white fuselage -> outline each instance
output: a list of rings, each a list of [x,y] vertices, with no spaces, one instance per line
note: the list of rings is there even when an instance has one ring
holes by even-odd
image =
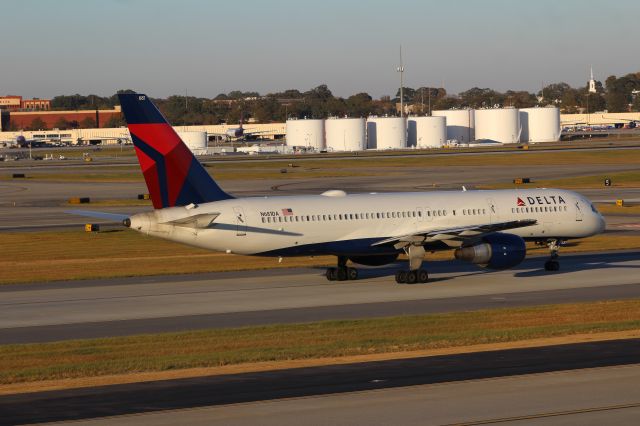
[[[602,232],[605,225],[602,217],[587,199],[571,191],[551,189],[515,190],[511,190],[361,194],[347,195],[338,191],[330,191],[328,195],[263,197],[232,199],[193,206],[168,208],[131,216],[131,228],[150,235],[212,250],[251,255],[291,256],[325,254],[348,255],[383,254],[395,249],[388,247],[372,247],[373,243],[386,238],[441,229],[519,220],[536,219],[536,225],[504,231],[527,239],[566,239],[587,237]],[[215,218],[208,227],[184,226],[175,222],[190,216],[208,214]]]

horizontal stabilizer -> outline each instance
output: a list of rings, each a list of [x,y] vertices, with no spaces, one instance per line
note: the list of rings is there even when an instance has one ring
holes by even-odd
[[[112,213],[104,212],[91,211],[81,210],[70,210],[64,212],[70,214],[80,216],[89,217],[93,218],[106,220],[114,222],[121,222],[129,217],[129,215]]]
[[[166,222],[163,223],[170,224],[175,226],[179,226],[193,228],[198,228],[200,229],[209,227],[213,222],[219,215],[219,213],[204,213],[175,220]]]

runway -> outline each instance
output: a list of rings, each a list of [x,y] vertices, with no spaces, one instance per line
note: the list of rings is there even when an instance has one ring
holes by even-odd
[[[529,424],[636,424],[640,409],[639,378],[640,338],[603,342],[597,342],[374,362],[344,365],[185,379],[4,396],[0,397],[0,424],[19,424],[54,421],[83,420],[80,424],[150,424],[299,425],[302,421],[308,425],[399,424],[408,425],[517,423],[525,421]]]
[[[52,341],[79,338],[102,337],[223,327],[303,322],[336,319],[363,318],[469,310],[554,303],[635,298],[640,297],[640,257],[636,251],[597,254],[569,255],[562,256],[562,270],[556,273],[548,273],[540,268],[545,258],[531,258],[512,270],[487,273],[475,267],[455,261],[428,263],[432,280],[429,284],[399,285],[393,281],[393,268],[362,270],[361,281],[329,282],[324,278],[322,270],[294,269],[201,274],[182,276],[148,277],[53,283],[10,285],[0,287],[0,344]]]

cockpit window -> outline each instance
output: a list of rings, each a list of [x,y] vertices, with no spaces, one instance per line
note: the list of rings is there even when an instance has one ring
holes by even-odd
[[[590,202],[590,207],[592,211],[593,212],[597,214],[599,213],[595,206],[591,203]]]

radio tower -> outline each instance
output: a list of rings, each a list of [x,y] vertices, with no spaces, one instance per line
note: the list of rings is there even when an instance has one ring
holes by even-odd
[[[402,49],[400,45],[400,66],[396,68],[398,69],[396,71],[400,73],[400,107],[401,117],[404,117],[403,96],[403,75],[404,69],[402,59]]]

